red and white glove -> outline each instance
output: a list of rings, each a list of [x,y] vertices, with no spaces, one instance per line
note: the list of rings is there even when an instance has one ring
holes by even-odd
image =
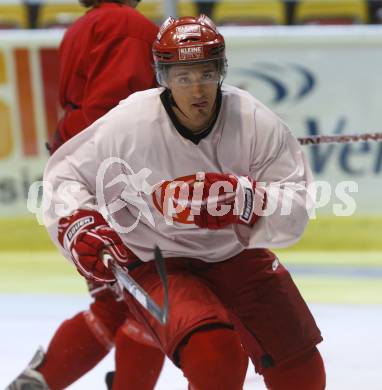
[[[117,262],[123,266],[135,257],[132,253],[123,243],[119,236],[107,223],[100,213],[90,210],[77,210],[72,216],[60,218],[58,226],[58,239],[62,246],[70,253],[79,273],[89,280],[94,281],[107,283],[114,282],[116,279],[113,273],[103,261],[102,257],[105,252],[109,253]]]
[[[201,206],[199,216],[197,211],[193,208],[194,221],[196,225],[202,228],[213,229],[221,229],[233,224],[242,224],[250,226],[256,223],[260,216],[255,213],[264,209],[266,204],[266,194],[264,190],[256,189],[256,182],[248,177],[217,173],[197,173],[197,180],[194,184],[193,191],[195,191],[199,182],[203,187]]]

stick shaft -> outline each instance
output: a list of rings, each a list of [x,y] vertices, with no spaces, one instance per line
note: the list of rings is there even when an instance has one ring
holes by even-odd
[[[163,290],[164,303],[163,304],[162,314],[163,322],[167,324],[169,313],[169,308],[168,287],[167,272],[164,258],[163,257],[160,248],[157,246],[155,246],[154,251],[154,259],[157,271],[159,275],[162,284]]]
[[[382,133],[363,133],[365,134],[343,135],[325,135],[302,137],[298,138],[299,143],[302,145],[312,145],[334,143],[344,143],[373,141],[378,142],[382,141]]]
[[[123,288],[129,292],[137,302],[138,302],[155,318],[163,325],[167,324],[168,314],[168,307],[167,288],[167,284],[165,290],[165,303],[162,309],[149,295],[128,273],[128,272],[115,262],[114,258],[108,253],[103,253],[103,262],[109,266],[112,270],[117,280]],[[162,281],[162,275],[161,278]]]

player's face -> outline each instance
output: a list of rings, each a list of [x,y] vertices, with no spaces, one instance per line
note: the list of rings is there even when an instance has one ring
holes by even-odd
[[[220,76],[216,63],[212,62],[189,65],[179,65],[173,66],[169,69],[168,78],[168,86],[177,105],[174,109],[176,115],[180,122],[192,131],[198,131],[208,126],[215,113],[216,108],[215,104]]]

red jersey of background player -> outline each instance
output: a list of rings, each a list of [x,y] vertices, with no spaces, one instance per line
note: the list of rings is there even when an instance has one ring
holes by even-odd
[[[133,8],[123,4],[113,3],[100,3],[97,7],[93,8],[75,22],[66,32],[60,47],[60,64],[59,98],[64,114],[58,125],[52,145],[52,152],[56,150],[60,145],[81,131],[107,112],[122,100],[134,92],[150,88],[155,86],[155,78],[152,70],[151,53],[151,47],[158,31],[158,27]],[[117,13],[114,8],[119,8]],[[109,19],[106,14],[111,14]]]

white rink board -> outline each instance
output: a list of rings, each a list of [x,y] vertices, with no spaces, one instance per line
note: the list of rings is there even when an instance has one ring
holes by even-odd
[[[382,78],[379,73],[382,68],[382,27],[349,26],[345,27],[325,27],[221,28],[226,37],[229,66],[227,82],[246,88],[280,115],[298,136],[318,133],[322,134],[375,132],[382,131],[379,119],[382,96]],[[29,184],[40,177],[48,155],[44,147],[48,132],[47,109],[43,101],[44,92],[41,53],[41,48],[56,48],[64,32],[59,30],[35,31],[0,32],[0,216],[26,215],[26,197]],[[352,194],[357,201],[357,213],[382,214],[380,202],[382,195],[381,177],[382,167],[382,143],[358,144],[353,145],[322,145],[318,147],[305,147],[317,179],[330,181],[333,192],[330,205],[324,211],[331,212],[333,203],[344,203],[334,193],[337,183],[343,180],[355,181],[358,186],[358,194]],[[32,124],[36,134],[34,155],[26,155],[23,145],[22,116],[19,93],[16,87],[19,75],[16,71],[15,51],[25,47],[29,54],[30,83],[32,94],[33,117]],[[4,112],[8,117],[10,125],[5,124]]]

